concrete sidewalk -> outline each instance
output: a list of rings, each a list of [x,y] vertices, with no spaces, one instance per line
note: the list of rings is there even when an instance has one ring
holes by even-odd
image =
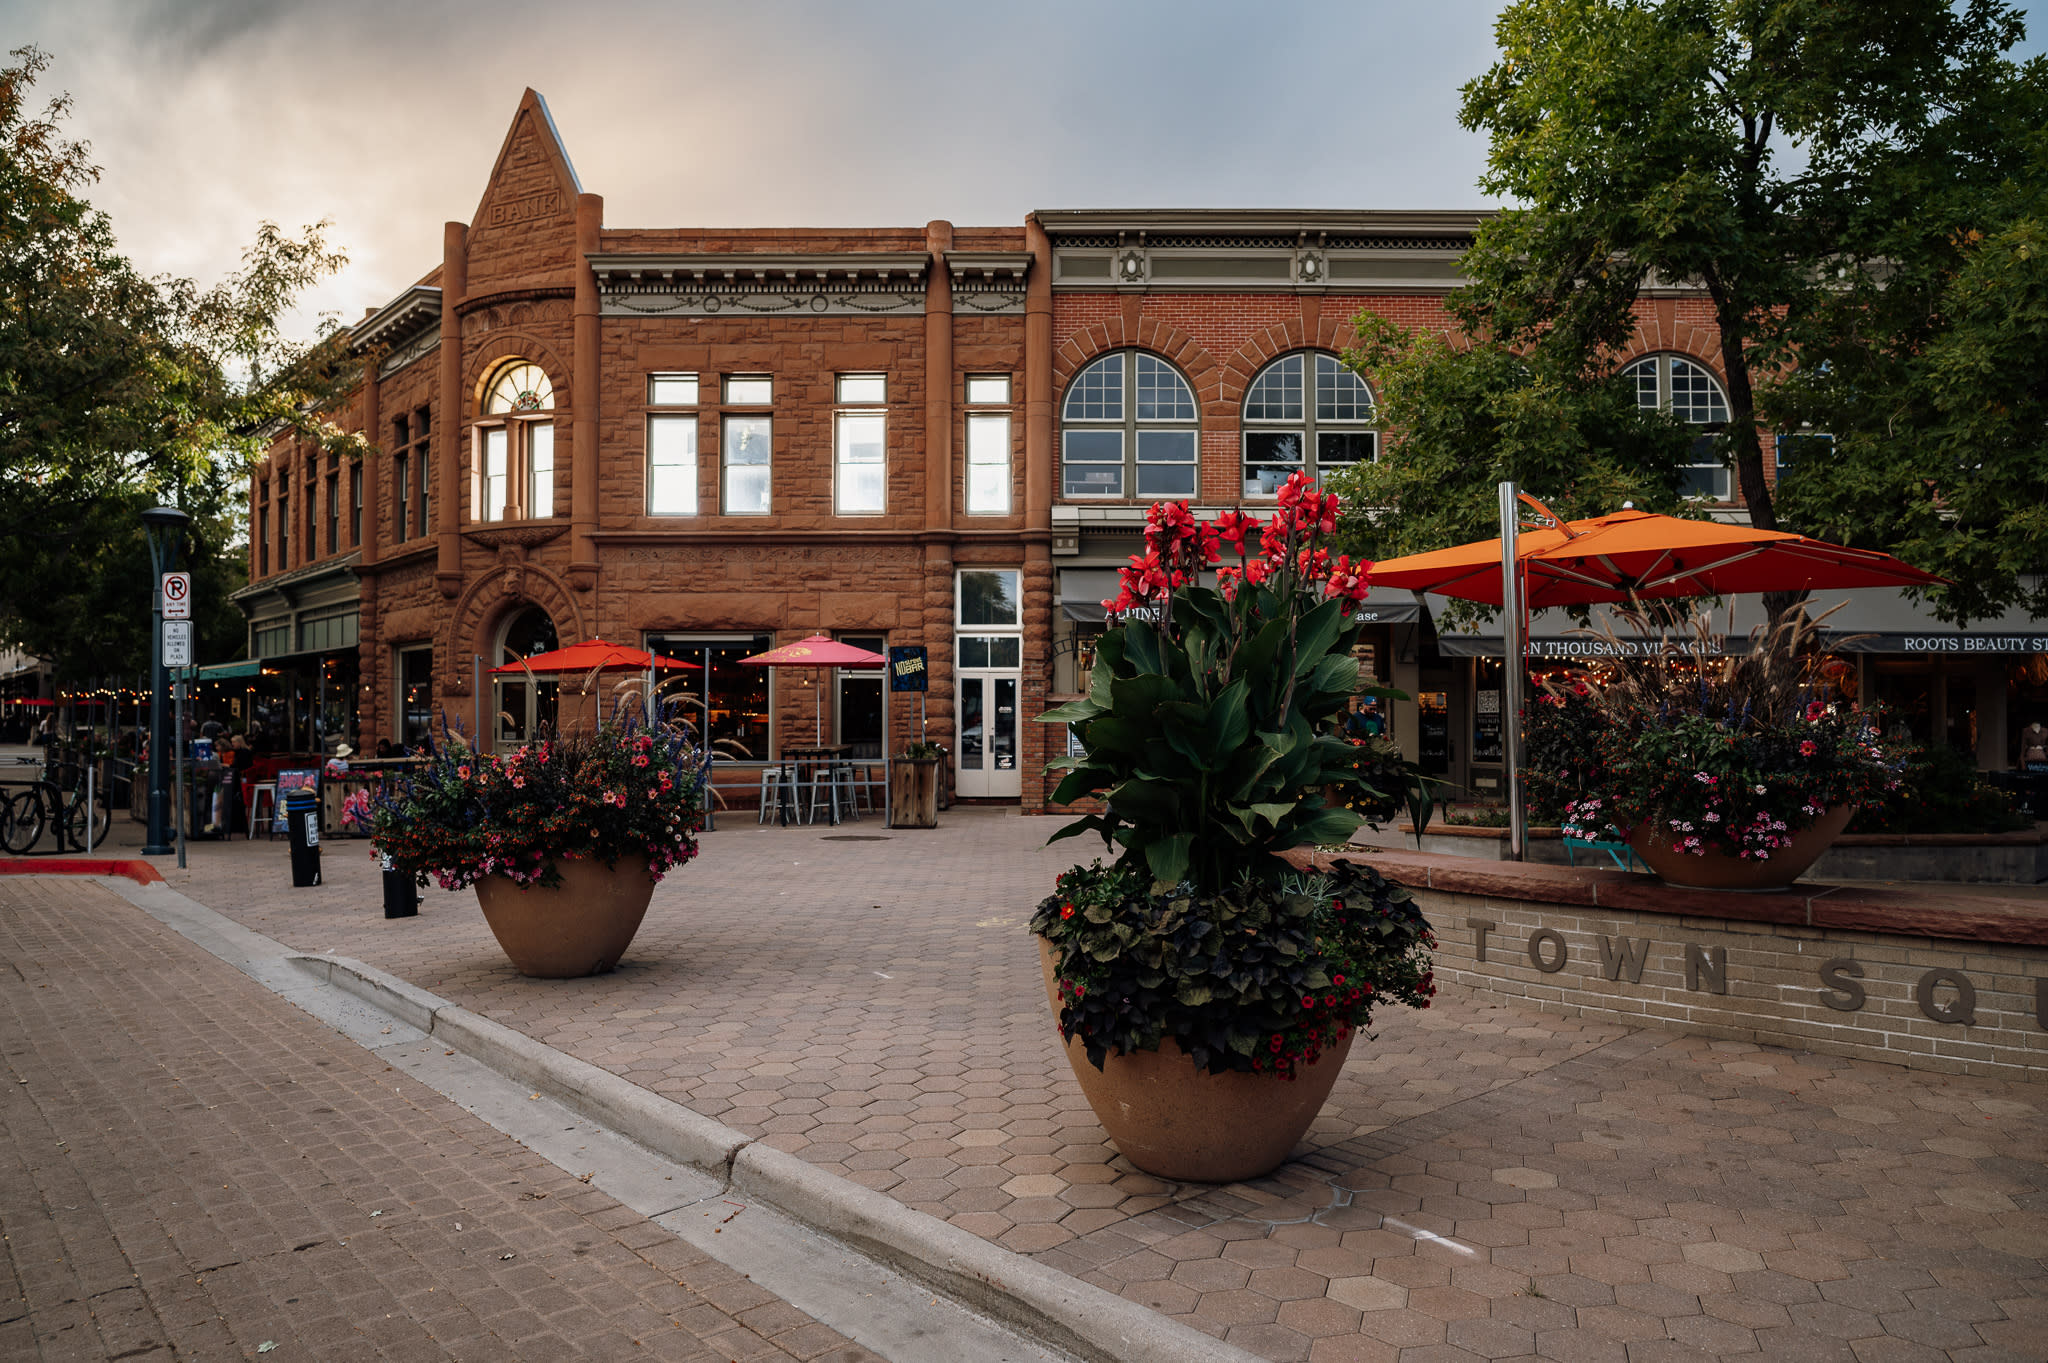
[[[1024,919],[1059,869],[1093,848],[1041,845],[1058,821],[963,808],[936,830],[761,828],[734,820],[704,839],[704,856],[664,882],[636,945],[614,974],[565,983],[523,980],[503,961],[469,895],[427,891],[419,918],[385,921],[367,843],[329,840],[321,888],[291,890],[283,843],[195,844],[190,871],[157,862],[175,889],[298,949],[355,957],[898,1201],[1277,1361],[1451,1363],[1473,1358],[1847,1360],[2048,1358],[2048,1159],[2038,1084],[1949,1076],[1562,1017],[1449,991],[1429,1013],[1383,1013],[1294,1162],[1267,1181],[1218,1189],[1161,1183],[1135,1171],[1107,1145],[1057,1049]]]
[[[869,1363],[877,1357],[534,1154],[90,882],[11,878],[0,884],[0,1231],[0,1358],[536,1359],[814,1360],[818,1363]]]

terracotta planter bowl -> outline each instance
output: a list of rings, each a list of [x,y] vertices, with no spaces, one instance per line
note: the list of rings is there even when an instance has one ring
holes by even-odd
[[[562,882],[558,887],[522,887],[502,876],[492,876],[475,884],[479,904],[497,940],[520,974],[538,978],[577,978],[613,969],[635,935],[649,906],[654,887],[644,857],[623,857],[614,870],[600,862],[558,858]]]
[[[1640,825],[1631,833],[1630,844],[1643,862],[1665,883],[1681,887],[1753,892],[1783,889],[1801,877],[1837,838],[1857,811],[1854,805],[1831,808],[1810,827],[1795,834],[1790,845],[1765,860],[1746,860],[1715,850],[1699,856],[1673,851],[1669,839],[1652,834],[1653,822]]]
[[[1231,1073],[1213,1076],[1199,1069],[1175,1039],[1166,1039],[1159,1051],[1109,1055],[1098,1072],[1079,1037],[1066,1043],[1067,1056],[1085,1096],[1119,1151],[1141,1170],[1166,1179],[1224,1184],[1259,1177],[1285,1162],[1327,1100],[1356,1033],[1323,1052],[1316,1063],[1299,1067],[1292,1083],[1270,1074]],[[1059,1008],[1053,948],[1041,938],[1041,960],[1049,1002],[1057,1019]]]

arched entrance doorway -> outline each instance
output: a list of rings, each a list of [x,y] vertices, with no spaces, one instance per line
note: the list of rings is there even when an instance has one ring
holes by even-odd
[[[524,673],[511,673],[494,678],[494,751],[505,751],[524,745],[544,730],[554,731],[558,719],[559,684],[553,677],[528,678]],[[513,662],[560,647],[555,623],[546,610],[538,606],[530,606],[508,618],[501,628],[493,665]]]

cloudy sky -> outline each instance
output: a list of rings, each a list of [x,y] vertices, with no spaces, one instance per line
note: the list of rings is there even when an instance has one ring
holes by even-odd
[[[1484,143],[1456,126],[1457,87],[1489,64],[1495,0],[1239,0],[1043,0],[1030,6],[973,0],[588,0],[583,4],[448,0],[0,0],[0,38],[7,49],[34,42],[54,58],[41,91],[75,96],[74,132],[89,139],[104,175],[90,197],[111,214],[127,251],[148,269],[212,280],[231,267],[260,218],[294,227],[326,217],[352,264],[310,302],[355,319],[438,261],[442,221],[469,218],[524,86],[545,95],[585,188],[605,195],[608,225],[819,225],[1016,224],[1030,208],[1171,206],[1478,207]]]

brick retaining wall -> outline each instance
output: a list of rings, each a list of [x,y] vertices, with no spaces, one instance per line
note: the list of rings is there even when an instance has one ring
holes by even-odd
[[[1367,860],[1389,878],[1412,887],[1439,937],[1436,969],[1445,980],[1522,999],[1559,1014],[1609,1017],[1705,1035],[1897,1063],[1928,1070],[1983,1075],[2048,1074],[2048,904],[1914,891],[1853,891],[1822,885],[1783,894],[1745,895],[1674,888],[1650,878],[1582,868],[1481,864],[1450,856],[1372,854]]]

